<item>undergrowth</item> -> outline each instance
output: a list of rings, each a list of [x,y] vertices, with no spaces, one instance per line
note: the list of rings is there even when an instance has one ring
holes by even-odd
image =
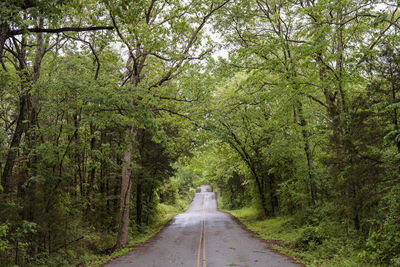
[[[257,237],[270,241],[270,247],[293,258],[307,266],[324,266],[335,267],[384,266],[371,264],[364,261],[363,253],[363,249],[359,247],[359,242],[355,236],[347,232],[344,227],[337,223],[331,222],[322,222],[316,225],[303,225],[297,222],[296,218],[288,216],[263,219],[255,208],[241,208],[243,209],[228,211],[237,218]]]
[[[116,258],[124,255],[134,250],[137,245],[143,243],[147,241],[154,236],[163,229],[166,224],[176,215],[182,212],[187,208],[188,204],[183,201],[179,201],[176,205],[158,204],[158,217],[153,224],[144,226],[141,227],[140,231],[137,229],[131,228],[130,235],[130,239],[128,247],[115,251],[109,255],[89,255],[85,258],[80,266],[91,267],[96,267],[101,266],[106,263]]]
[[[63,266],[96,267],[104,264],[135,249],[137,245],[145,242],[155,235],[176,215],[184,211],[187,207],[189,202],[182,200],[178,200],[174,205],[158,204],[156,216],[151,221],[148,225],[144,225],[139,228],[133,222],[130,228],[130,238],[129,245],[125,248],[112,252],[112,248],[116,241],[116,233],[108,232],[100,232],[93,229],[79,230],[85,232],[80,240],[70,244],[65,248],[53,253],[49,255],[44,254],[39,256],[35,261],[34,266]]]

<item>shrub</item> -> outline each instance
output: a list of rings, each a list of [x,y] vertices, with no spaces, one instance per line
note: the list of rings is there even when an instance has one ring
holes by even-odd
[[[295,245],[298,248],[303,250],[307,250],[315,248],[317,246],[322,244],[323,240],[325,240],[327,237],[324,231],[321,227],[314,227],[310,226],[305,228],[304,229],[300,237],[296,240]]]
[[[380,226],[370,233],[366,243],[366,251],[360,254],[360,257],[373,262],[390,264],[392,266],[400,266],[400,195],[400,186],[396,186],[388,196],[387,201],[388,211],[385,212],[386,216]]]

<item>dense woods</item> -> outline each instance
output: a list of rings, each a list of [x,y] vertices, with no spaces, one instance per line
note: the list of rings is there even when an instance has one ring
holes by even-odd
[[[143,0],[137,1],[95,0],[5,0],[0,3],[0,266],[68,266],[80,264],[91,254],[104,255],[129,245],[130,238],[139,235],[165,215],[170,206],[184,208],[198,184],[209,183],[218,189],[221,208],[237,209],[253,206],[261,218],[288,217],[302,230],[294,249],[306,251],[333,241],[356,250],[357,264],[400,266],[400,67],[400,8],[397,1],[343,0],[201,0],[185,1]],[[334,246],[330,254],[345,253]]]

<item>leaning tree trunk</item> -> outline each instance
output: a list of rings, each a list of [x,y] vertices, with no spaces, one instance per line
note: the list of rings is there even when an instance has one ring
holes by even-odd
[[[24,120],[26,120],[28,115],[27,105],[28,99],[28,94],[24,94],[19,97],[19,112],[14,133],[9,147],[5,164],[2,175],[1,184],[5,193],[9,193],[11,188],[10,187],[10,179],[15,162],[18,150],[25,128]]]
[[[265,216],[268,216],[269,213],[268,213],[266,200],[263,188],[261,182],[260,178],[257,173],[254,167],[252,164],[248,164],[249,167],[256,181],[256,183],[257,187],[261,202],[262,208],[263,211]]]
[[[17,50],[16,58],[19,62],[19,68],[21,84],[20,83],[22,93],[19,97],[19,110],[14,133],[13,133],[1,179],[1,184],[5,193],[10,193],[10,179],[16,160],[18,150],[23,134],[29,129],[29,124],[25,123],[26,120],[35,121],[36,119],[35,109],[31,107],[32,103],[30,88],[33,85],[29,82],[35,83],[39,79],[41,62],[45,52],[43,38],[43,34],[39,33],[37,36],[37,46],[33,69],[33,76],[28,72],[26,62],[26,39],[23,35],[20,46]],[[0,57],[2,57],[2,53],[5,42],[8,37],[10,29],[8,25],[4,23],[0,25]],[[39,27],[43,27],[43,19],[39,19]],[[32,109],[31,117],[29,114]],[[2,58],[1,59],[1,63],[3,63]]]
[[[10,178],[12,174],[13,168],[16,161],[17,154],[23,134],[27,129],[28,124],[24,122],[29,119],[29,109],[30,97],[31,97],[28,83],[31,79],[27,70],[26,67],[25,38],[22,38],[21,45],[19,49],[18,58],[19,63],[20,61],[19,71],[21,91],[22,93],[19,97],[19,110],[17,119],[16,123],[16,127],[12,137],[2,175],[1,184],[5,193],[9,193],[11,191],[10,184]]]

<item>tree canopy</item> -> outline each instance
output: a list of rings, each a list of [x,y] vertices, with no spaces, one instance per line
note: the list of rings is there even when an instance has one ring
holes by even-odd
[[[400,193],[400,145],[399,114],[400,72],[399,5],[397,1],[323,0],[195,0],[191,1],[165,0],[85,0],[11,1],[0,2],[0,265],[75,265],[81,263],[87,251],[103,254],[127,246],[131,237],[142,232],[163,214],[163,205],[183,206],[198,185],[208,183],[217,188],[224,208],[231,210],[254,205],[264,217],[293,216],[303,225],[319,226],[325,221],[336,225],[352,239],[356,234],[361,262],[374,264],[400,265]],[[223,50],[228,56],[216,57]]]

